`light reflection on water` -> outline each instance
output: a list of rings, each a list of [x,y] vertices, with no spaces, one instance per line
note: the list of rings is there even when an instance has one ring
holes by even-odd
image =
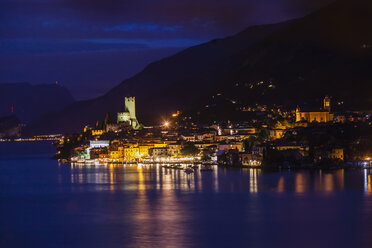
[[[214,229],[218,222],[229,223],[230,218],[234,219],[239,231],[246,232],[248,239],[229,233],[230,239],[235,237],[237,246],[249,243],[255,239],[257,244],[264,243],[263,247],[269,247],[280,242],[287,245],[288,240],[277,239],[273,241],[256,241],[263,238],[257,231],[265,233],[268,223],[274,222],[271,232],[280,232],[281,224],[274,224],[278,221],[287,225],[294,225],[291,233],[297,233],[301,239],[289,239],[293,247],[369,247],[372,241],[369,233],[372,229],[372,225],[367,223],[372,220],[372,188],[371,171],[366,170],[308,171],[286,171],[271,173],[263,172],[259,169],[228,169],[215,167],[212,172],[202,172],[198,170],[191,174],[187,174],[183,170],[169,169],[154,165],[133,165],[124,167],[120,166],[76,167],[72,165],[70,173],[72,185],[93,185],[94,191],[126,192],[136,192],[135,200],[128,214],[132,216],[131,227],[134,234],[129,247],[197,247],[203,238],[194,239],[200,235],[190,227],[196,218],[207,218],[209,224],[204,227]],[[204,216],[199,217],[198,210],[193,208],[193,204],[199,205],[200,198],[196,204],[192,200],[184,201],[186,195],[211,197],[208,192],[218,194],[225,200],[215,203],[213,199],[203,211]],[[317,235],[318,239],[304,239],[303,233],[311,233]],[[364,192],[365,199],[358,198],[358,192]],[[268,194],[270,199],[268,203],[262,202]],[[331,239],[329,243],[318,242],[318,240]],[[243,198],[240,204],[238,198],[241,193]],[[239,204],[247,210],[242,213]],[[217,247],[223,247],[218,243],[211,242]],[[199,247],[211,247],[207,241],[205,245]],[[213,234],[206,232],[206,236],[211,235],[215,238]],[[249,194],[253,197],[244,200]],[[297,224],[306,227],[296,228]],[[237,219],[241,219],[245,224],[240,223]],[[283,196],[283,200],[275,198]],[[156,202],[152,199],[156,195]],[[309,245],[303,245],[303,241]]]
[[[138,191],[155,190],[163,192],[167,191],[200,192],[204,188],[209,191],[219,192],[221,188],[222,192],[238,190],[247,190],[252,194],[268,191],[274,191],[278,193],[284,193],[293,192],[299,194],[303,194],[309,192],[316,192],[326,194],[330,194],[345,190],[345,170],[327,171],[318,170],[310,172],[308,171],[285,171],[274,173],[264,173],[259,169],[230,169],[213,167],[213,171],[207,172],[202,172],[197,168],[194,173],[188,174],[182,170],[178,169],[165,168],[160,165],[142,165],[133,164],[124,166],[122,165],[95,166],[91,165],[71,165],[70,178],[72,184],[90,184],[96,187],[95,190],[131,190]],[[362,183],[365,194],[372,194],[372,188],[371,171],[367,170],[351,171],[355,174],[362,173],[364,177],[358,178],[363,181],[357,180],[350,182],[352,187]],[[270,187],[266,182],[270,178],[270,184],[276,184],[275,188]]]
[[[224,247],[370,247],[372,240],[372,192],[371,171],[363,170],[311,171],[294,171],[264,172],[259,169],[228,169],[214,167],[214,171],[204,172],[197,170],[189,175],[182,170],[164,168],[160,165],[133,165],[85,166],[58,164],[54,161],[45,159],[19,160],[0,160],[0,247],[27,247],[31,242],[36,247]]]
[[[372,188],[371,175],[371,171],[365,170],[364,171],[364,190],[366,194],[371,194],[372,192]]]

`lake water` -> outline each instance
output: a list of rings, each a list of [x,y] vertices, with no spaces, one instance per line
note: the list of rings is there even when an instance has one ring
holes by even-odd
[[[180,170],[172,170],[154,166],[84,167],[72,166],[48,159],[53,155],[54,147],[48,142],[28,142],[9,143],[1,142],[0,147],[0,247],[205,247],[372,247],[372,193],[371,174],[366,170],[313,171],[283,171],[275,173],[264,173],[257,169],[228,170],[220,168],[213,172],[198,172],[190,175]]]

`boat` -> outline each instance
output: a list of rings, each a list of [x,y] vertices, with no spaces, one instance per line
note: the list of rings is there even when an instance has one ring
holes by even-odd
[[[189,174],[194,172],[195,171],[191,168],[187,168],[183,170],[186,171],[184,172]]]

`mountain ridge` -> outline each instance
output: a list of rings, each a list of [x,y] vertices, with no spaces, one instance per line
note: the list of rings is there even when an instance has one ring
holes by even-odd
[[[24,123],[28,123],[34,121],[50,111],[57,111],[72,103],[74,99],[69,91],[62,86],[54,84],[42,84],[34,85],[24,82],[18,83],[0,83],[0,116],[15,115]]]
[[[222,39],[218,39],[186,49],[174,55],[150,64],[141,72],[123,82],[101,97],[87,101],[78,102],[53,115],[47,116],[40,122],[33,125],[35,131],[41,132],[50,130],[75,131],[102,118],[107,111],[114,113],[122,110],[124,96],[136,96],[139,120],[150,115],[153,122],[159,122],[161,117],[173,111],[202,105],[205,100],[217,92],[222,91],[230,98],[235,97],[244,104],[272,102],[289,106],[331,93],[337,99],[342,99],[353,108],[370,108],[372,100],[367,94],[372,76],[368,69],[372,65],[370,44],[372,44],[372,39],[367,27],[372,26],[372,4],[365,0],[350,1],[340,0],[304,17],[281,23],[250,27],[235,35]],[[248,88],[233,88],[237,82],[243,85],[259,81],[273,82],[277,88],[265,94],[253,92]],[[363,95],[358,99],[348,96],[349,93]],[[349,81],[353,80],[353,88],[349,89]]]

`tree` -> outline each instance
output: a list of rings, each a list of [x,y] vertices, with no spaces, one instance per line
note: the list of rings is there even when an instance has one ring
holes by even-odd
[[[103,123],[101,121],[97,121],[96,124],[95,128],[98,130],[104,129],[103,128]]]
[[[108,127],[107,126],[107,124],[111,124],[112,122],[112,118],[110,112],[107,112],[105,117],[104,124],[104,128]]]
[[[261,128],[258,132],[257,138],[260,143],[262,143],[269,137],[270,133],[268,129],[266,128]]]
[[[244,140],[243,143],[245,151],[249,152],[253,150],[252,149],[258,142],[256,137],[254,136],[250,136],[250,137]]]
[[[209,146],[202,150],[202,160],[206,161],[210,160],[213,156],[215,156],[217,148],[216,146],[212,145],[210,146]]]
[[[88,155],[87,151],[84,149],[80,150],[74,150],[73,155],[80,158],[86,158]]]
[[[198,148],[192,143],[188,143],[190,142],[183,144],[181,150],[181,155],[184,156],[195,156],[199,154],[200,152]]]

